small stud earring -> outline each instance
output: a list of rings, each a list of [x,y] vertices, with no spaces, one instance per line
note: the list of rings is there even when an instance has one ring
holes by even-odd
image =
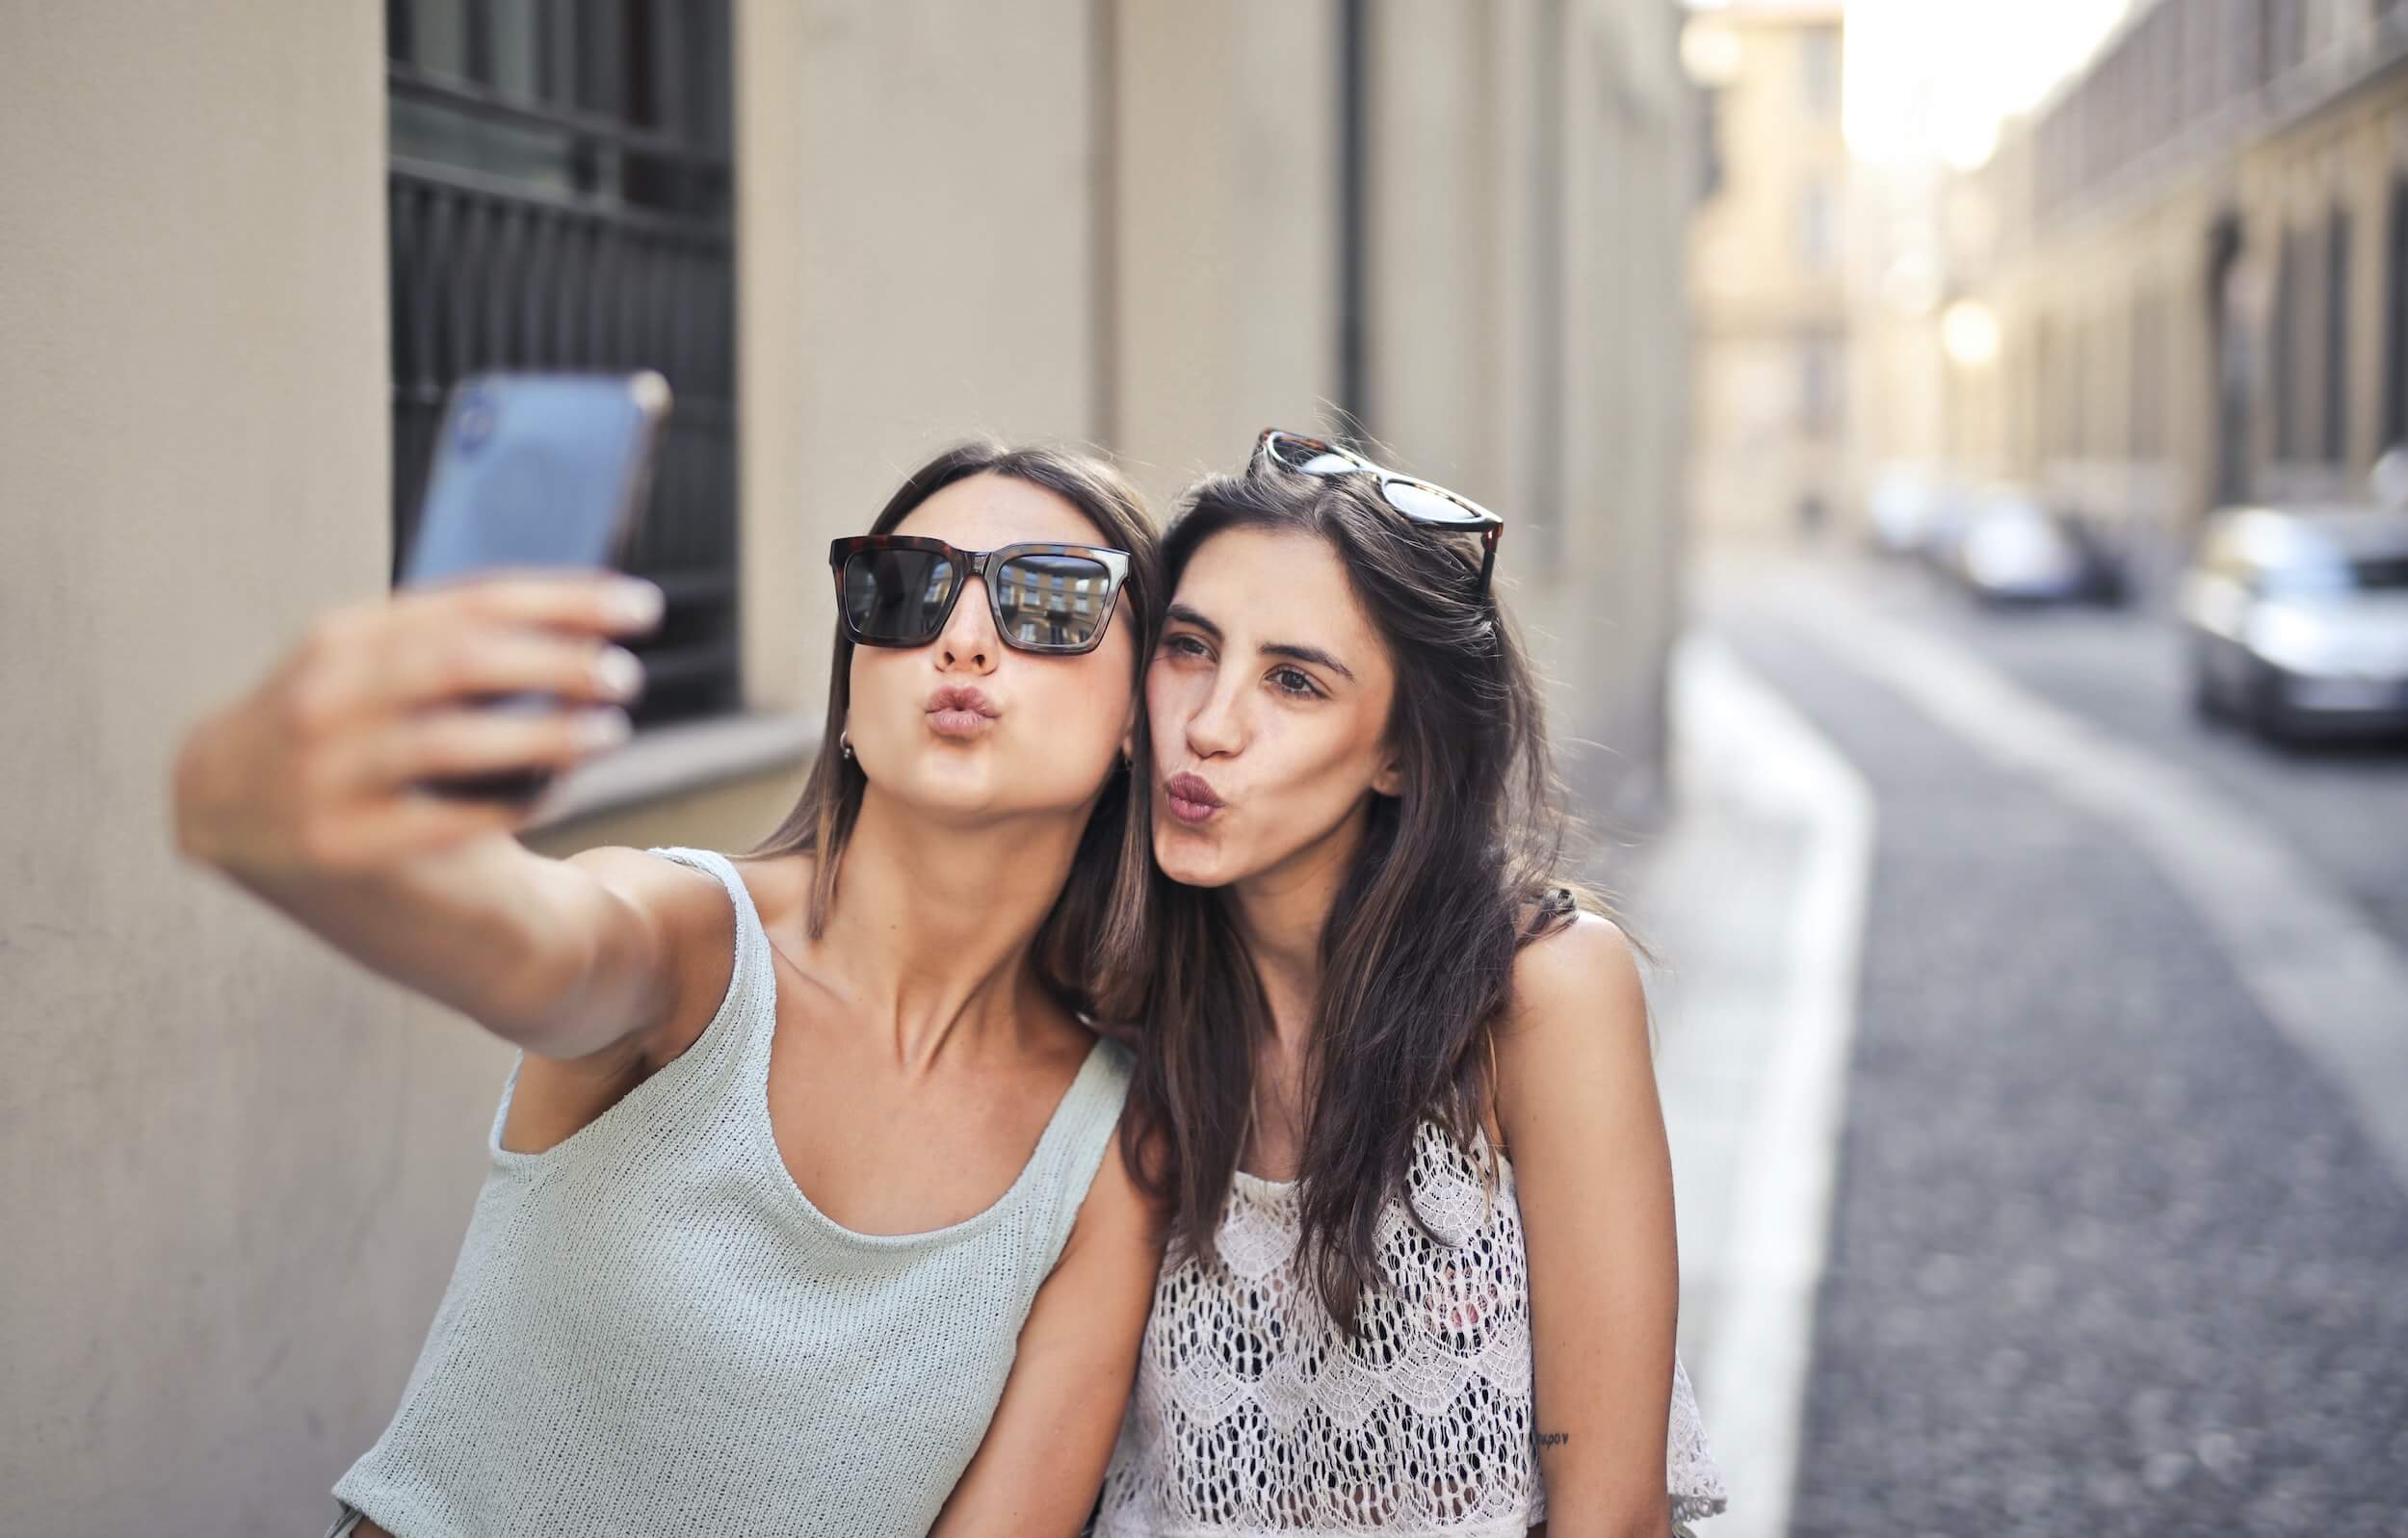
[[[849,762],[853,761],[855,755],[849,739],[849,730],[842,730],[840,734],[840,749],[842,758]]]

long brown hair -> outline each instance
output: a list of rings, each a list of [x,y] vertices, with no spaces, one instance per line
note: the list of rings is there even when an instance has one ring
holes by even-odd
[[[1133,774],[1112,773],[1081,837],[1064,889],[1037,931],[1032,951],[1040,979],[1067,1007],[1103,1023],[1128,1020],[1137,1006],[1152,884],[1150,795],[1133,793]],[[972,441],[946,450],[905,479],[866,532],[886,534],[942,487],[980,474],[1016,479],[1060,495],[1095,527],[1106,545],[1128,552],[1132,560],[1111,623],[1129,626],[1139,690],[1163,593],[1159,536],[1138,490],[1116,468],[1097,456],[1060,449]],[[837,746],[849,714],[851,645],[837,625],[834,639],[825,717],[818,757],[797,802],[774,831],[747,853],[758,857],[800,851],[818,855],[807,920],[810,935],[821,935],[836,895],[842,859],[861,807],[866,776]]]
[[[1312,477],[1262,465],[1244,477],[1212,477],[1191,489],[1164,542],[1170,592],[1195,552],[1220,533],[1247,527],[1308,534],[1326,541],[1344,564],[1354,595],[1387,647],[1399,681],[1387,731],[1403,771],[1400,796],[1373,796],[1368,835],[1333,903],[1319,944],[1322,976],[1306,1066],[1299,1251],[1328,1315],[1352,1334],[1366,1290],[1380,1285],[1376,1234],[1385,1204],[1402,1191],[1420,1124],[1434,1120],[1469,1152],[1493,1087],[1493,1034],[1507,1007],[1518,950],[1602,901],[1560,876],[1568,829],[1554,779],[1538,687],[1522,643],[1454,540],[1404,523],[1362,476]],[[1124,1158],[1139,1183],[1169,1210],[1173,1244],[1217,1264],[1214,1235],[1249,1124],[1256,1050],[1273,1030],[1268,1001],[1225,895],[1156,878],[1156,954],[1139,1059],[1122,1129]],[[1139,762],[1151,773],[1153,743],[1141,728]]]

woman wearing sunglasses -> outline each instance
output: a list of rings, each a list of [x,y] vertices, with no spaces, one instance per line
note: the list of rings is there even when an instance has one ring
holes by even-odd
[[[254,695],[197,730],[178,768],[181,844],[383,974],[453,1005],[522,1050],[490,1134],[491,1166],[450,1285],[389,1429],[336,1485],[342,1534],[779,1534],[1073,1533],[1090,1507],[1125,1400],[1160,1245],[1112,1139],[1130,1069],[1081,1018],[1111,1018],[1141,947],[1150,847],[1127,769],[1147,626],[1159,602],[1156,543],[1137,496],[1110,467],[1069,454],[970,446],[940,456],[905,481],[870,531],[830,552],[840,614],[824,752],[785,824],[741,862],[705,849],[599,847],[555,862],[519,846],[510,810],[432,801],[408,788],[428,776],[573,763],[593,740],[572,711],[537,720],[461,709],[470,696],[538,689],[589,706],[628,698],[632,659],[606,640],[643,627],[604,578],[495,579],[399,596],[331,620]]]
[[[1123,1152],[1173,1215],[1134,1395],[1094,1528],[1098,1535],[1381,1533],[1431,1538],[1521,1533],[1551,1520],[1563,1533],[1664,1534],[1722,1504],[1673,1344],[1677,1291],[1671,1182],[1639,978],[1623,933],[1565,882],[1537,685],[1489,584],[1502,519],[1467,500],[1308,436],[1272,431],[1243,477],[1204,481],[1165,540],[1172,598],[1149,669],[1139,758],[1154,803],[1159,953]]]

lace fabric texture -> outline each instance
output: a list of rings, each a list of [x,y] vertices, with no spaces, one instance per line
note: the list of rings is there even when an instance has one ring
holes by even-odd
[[[1527,1254],[1510,1164],[1500,1157],[1494,1194],[1482,1187],[1483,1140],[1468,1156],[1434,1123],[1422,1127],[1407,1188],[1429,1232],[1416,1226],[1401,1201],[1391,1201],[1376,1235],[1385,1286],[1363,1299],[1361,1340],[1349,1342],[1327,1316],[1298,1261],[1298,1188],[1238,1173],[1217,1238],[1222,1267],[1209,1270],[1191,1255],[1171,1257],[1160,1275],[1135,1390],[1104,1490],[1097,1535],[1387,1534],[1455,1538],[1519,1535],[1545,1517],[1545,1494],[1532,1436],[1532,1366]],[[1725,1499],[1686,1374],[1675,1361],[1666,1481],[1676,1529],[1724,1509]]]

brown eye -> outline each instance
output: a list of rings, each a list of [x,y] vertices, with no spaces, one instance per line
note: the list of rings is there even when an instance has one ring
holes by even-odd
[[[1302,696],[1317,695],[1320,691],[1309,677],[1294,667],[1283,667],[1274,670],[1270,677],[1275,687],[1285,693]]]

